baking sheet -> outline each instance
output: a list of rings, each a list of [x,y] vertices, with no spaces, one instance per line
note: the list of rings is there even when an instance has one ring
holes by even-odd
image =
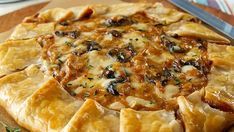
[[[113,4],[122,2],[119,0],[53,0],[53,1],[43,8],[42,7],[41,11],[51,8],[57,7],[66,8],[75,6],[91,4]],[[21,132],[28,132],[28,131],[20,127],[12,118],[0,105],[0,121],[13,128],[17,128],[16,127],[21,129]],[[7,39],[10,34],[12,33],[13,29],[10,30],[2,33],[0,33],[0,42],[1,42]],[[5,132],[5,127],[0,123],[0,132]]]

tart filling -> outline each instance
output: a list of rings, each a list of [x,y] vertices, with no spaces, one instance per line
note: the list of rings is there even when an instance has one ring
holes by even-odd
[[[56,24],[55,32],[47,42],[43,44],[43,67],[45,71],[57,79],[71,95],[79,99],[83,99],[90,98],[111,109],[132,108],[136,110],[147,110],[174,109],[178,106],[173,106],[175,97],[182,95],[186,96],[197,90],[201,89],[207,85],[207,74],[209,73],[212,62],[208,59],[207,52],[207,41],[192,37],[174,36],[167,35],[163,29],[166,25],[150,18],[143,12],[139,12],[129,16],[101,17],[94,17],[75,22],[69,22],[64,21]]]

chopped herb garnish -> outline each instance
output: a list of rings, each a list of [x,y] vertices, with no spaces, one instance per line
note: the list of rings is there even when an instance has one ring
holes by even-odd
[[[64,62],[60,59],[58,59],[59,63],[63,63]]]
[[[69,47],[74,47],[72,48],[78,47],[71,42],[65,41],[65,44]]]
[[[21,132],[21,129],[19,128],[12,128],[8,126],[6,127],[4,128],[6,128],[6,132]]]
[[[90,94],[86,92],[83,94],[83,98],[86,98],[90,96]]]
[[[65,44],[70,47],[72,47],[72,43],[67,41],[65,41]]]
[[[72,86],[72,84],[71,83],[67,83],[67,86]]]
[[[177,78],[175,80],[176,85],[179,85],[181,82],[181,80]]]
[[[88,66],[89,70],[90,69],[94,67],[95,66],[89,65]]]
[[[150,104],[155,104],[155,102],[154,101],[150,101]]]
[[[1,123],[5,128],[6,132],[21,132],[21,129],[19,128],[13,128],[0,121],[0,125]]]

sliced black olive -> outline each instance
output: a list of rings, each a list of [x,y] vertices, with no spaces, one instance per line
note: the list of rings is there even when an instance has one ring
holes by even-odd
[[[163,34],[163,35],[160,36],[161,41],[166,48],[167,46],[167,50],[168,49],[170,53],[184,53],[187,51],[176,44],[176,43],[170,40],[169,36],[167,36]]]
[[[134,50],[132,45],[128,45],[127,47],[123,48],[117,48],[111,49],[108,53],[109,56],[116,58],[116,60],[122,63],[125,63],[130,61],[132,57],[136,54],[135,50]]]
[[[185,62],[184,65],[191,65],[197,68],[198,69],[200,69],[200,64],[198,60],[189,60]]]
[[[97,42],[93,41],[87,41],[83,42],[87,45],[87,51],[89,51],[98,50],[98,51],[102,49],[102,48]]]
[[[76,31],[69,31],[71,32],[67,32],[68,37],[75,39],[79,36],[80,32]]]
[[[171,42],[168,38],[169,37],[165,35],[161,35],[160,37],[161,41],[166,48],[167,46],[167,50],[168,49],[170,53],[173,53],[174,51],[173,47],[177,45],[176,44],[175,42]]]
[[[162,72],[162,75],[167,78],[171,77],[171,75],[170,71],[166,68],[164,68]]]
[[[182,63],[181,60],[175,60],[174,62],[173,60],[172,66],[174,71],[177,72],[181,72]]]
[[[117,96],[119,95],[119,93],[116,89],[116,85],[119,83],[123,83],[127,81],[128,81],[128,77],[124,76],[120,76],[118,77],[113,81],[110,82],[106,89],[108,90],[106,91],[112,94],[112,95]]]
[[[80,33],[77,31],[70,31],[66,32],[62,31],[55,31],[55,35],[59,37],[62,37],[67,36],[71,38],[76,39],[79,35]]]
[[[62,31],[55,31],[55,35],[59,37],[63,37],[67,35],[67,33]]]
[[[104,24],[109,27],[114,26],[118,25],[117,24],[117,22],[112,19],[106,19]]]
[[[160,80],[160,82],[162,86],[166,86],[168,84],[168,80],[167,79],[164,79]]]
[[[115,74],[114,76],[115,72],[111,70],[107,70],[104,72],[104,76],[109,79],[111,78],[115,78]]]
[[[163,34],[163,35],[160,36],[161,42],[162,42],[164,46],[169,47],[171,47],[176,45],[175,42],[170,41],[168,36],[167,36]]]
[[[118,52],[117,57],[117,61],[122,62],[120,63],[125,63],[130,61],[133,56],[132,52],[126,49],[122,49]]]
[[[112,57],[116,56],[118,53],[118,49],[116,48],[111,49],[109,52],[108,50],[108,55]]]
[[[207,45],[204,40],[198,39],[197,41],[196,39],[197,45],[197,47],[202,50],[206,50],[207,49]]]
[[[117,16],[117,17],[106,19],[104,24],[109,27],[114,26],[122,26],[129,25],[134,23],[133,20],[130,19],[130,18],[123,16]]]
[[[163,68],[162,72],[156,74],[156,79],[160,81],[160,83],[162,86],[166,86],[168,83],[168,81],[174,76],[169,72],[171,71],[166,68]]]
[[[104,70],[103,72],[103,76],[109,79],[115,78],[115,73],[112,69],[111,66],[107,66]]]
[[[129,61],[129,58],[126,53],[122,50],[123,51],[119,51],[117,55],[117,60],[122,63]]]
[[[205,62],[199,59],[197,60],[189,60],[185,62],[184,61],[184,65],[191,65],[195,67],[203,73],[205,74],[209,73],[210,69],[210,65],[212,64],[212,61]]]
[[[116,89],[116,82],[115,81],[111,81],[109,85],[108,84],[106,91],[107,89],[107,92],[115,96],[118,96],[119,94],[119,93]]]
[[[112,30],[108,32],[110,34],[115,37],[121,37],[122,35],[119,31],[115,30]]]
[[[130,44],[124,49],[126,49],[131,52],[132,57],[133,56],[136,55],[136,52],[132,44]]]
[[[175,46],[170,47],[169,51],[172,53],[185,53],[187,51],[179,46],[175,45]]]

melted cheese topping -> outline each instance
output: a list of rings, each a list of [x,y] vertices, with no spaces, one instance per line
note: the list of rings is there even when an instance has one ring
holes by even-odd
[[[187,37],[172,37],[164,34],[163,26],[158,26],[158,22],[149,18],[144,13],[137,13],[128,17],[123,16],[91,18],[71,23],[64,25],[56,24],[56,31],[51,38],[43,38],[43,64],[42,69],[56,78],[71,95],[77,98],[82,99],[92,98],[108,108],[118,110],[129,107],[138,110],[154,110],[166,108],[173,109],[177,108],[171,105],[171,100],[175,102],[174,97],[182,95],[188,95],[194,91],[207,85],[207,75],[209,71],[210,64],[206,52],[206,42]]]

